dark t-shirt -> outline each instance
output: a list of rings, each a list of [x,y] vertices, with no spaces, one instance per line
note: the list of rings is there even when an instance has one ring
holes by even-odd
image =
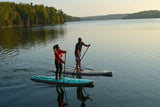
[[[75,47],[75,54],[76,58],[78,55],[77,51],[78,49],[81,54],[82,45],[84,45],[83,41],[81,44],[78,42]]]

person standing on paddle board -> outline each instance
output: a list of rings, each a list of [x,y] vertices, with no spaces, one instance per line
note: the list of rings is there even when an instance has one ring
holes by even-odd
[[[78,38],[78,42],[75,47],[75,56],[76,64],[76,68],[77,72],[83,71],[83,69],[81,67],[81,54],[82,46],[89,47],[90,45],[91,44],[86,45],[83,41],[82,43],[82,38]]]
[[[64,65],[65,63],[61,57],[62,57],[62,54],[64,54],[68,51],[61,50],[59,45],[57,44],[53,46],[53,48],[55,56],[55,60],[56,72],[56,80],[58,80],[61,79],[62,66],[62,62]],[[59,79],[58,78],[58,72],[59,74]]]

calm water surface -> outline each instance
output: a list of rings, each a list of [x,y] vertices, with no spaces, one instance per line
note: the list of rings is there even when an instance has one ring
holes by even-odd
[[[62,88],[66,95],[62,101],[67,102],[69,107],[80,107],[82,106],[91,107],[159,107],[160,105],[159,98],[160,100],[160,77],[159,79],[160,71],[160,19],[147,19],[145,20],[122,20],[90,21],[67,23],[63,25],[40,27],[20,28],[0,29],[0,86],[1,98],[0,105],[9,107],[18,106],[40,106],[54,107],[58,106],[58,89],[60,92],[60,87],[52,85],[37,83],[30,80],[30,77],[34,75],[54,75],[53,70],[55,70],[54,60],[54,56],[52,48],[53,45],[58,43],[62,49],[67,50],[67,63],[66,67],[70,69],[75,66],[74,55],[74,48],[77,41],[78,37],[82,37],[83,41],[87,44],[91,44],[91,46],[88,50],[82,62],[83,68],[91,68],[97,70],[109,70],[113,71],[113,77],[100,77],[102,76],[89,77],[85,76],[81,78],[85,78],[95,80],[94,87],[90,88],[84,87],[68,87]],[[87,49],[84,46],[82,53]],[[25,96],[25,100],[20,99]]]

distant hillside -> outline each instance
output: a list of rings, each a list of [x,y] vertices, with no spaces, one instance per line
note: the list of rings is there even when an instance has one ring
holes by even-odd
[[[81,21],[81,18],[77,17],[72,17],[74,16],[67,15],[67,22],[77,21]]]
[[[109,15],[95,16],[85,17],[81,17],[82,22],[83,21],[92,20],[108,20],[123,19],[138,19],[153,18],[160,18],[160,11],[156,10],[150,10],[148,11],[143,11],[135,13],[127,14],[113,14]]]
[[[110,14],[112,15],[107,15],[97,16],[83,17],[81,17],[81,20],[83,21],[87,20],[85,21],[90,20],[110,20],[121,19],[127,16],[129,14]]]
[[[144,11],[136,13],[130,14],[127,16],[122,19],[138,19],[151,18],[160,18],[160,11],[156,10],[151,10],[147,11]]]

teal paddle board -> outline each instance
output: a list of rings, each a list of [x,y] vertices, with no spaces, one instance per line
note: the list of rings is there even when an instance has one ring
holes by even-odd
[[[90,85],[94,83],[94,81],[93,80],[85,79],[72,78],[68,77],[63,78],[59,80],[57,80],[56,81],[55,76],[45,76],[41,75],[43,76],[35,76],[31,77],[31,80],[35,80],[34,81],[46,83],[53,84],[67,85],[74,86],[81,86]]]

